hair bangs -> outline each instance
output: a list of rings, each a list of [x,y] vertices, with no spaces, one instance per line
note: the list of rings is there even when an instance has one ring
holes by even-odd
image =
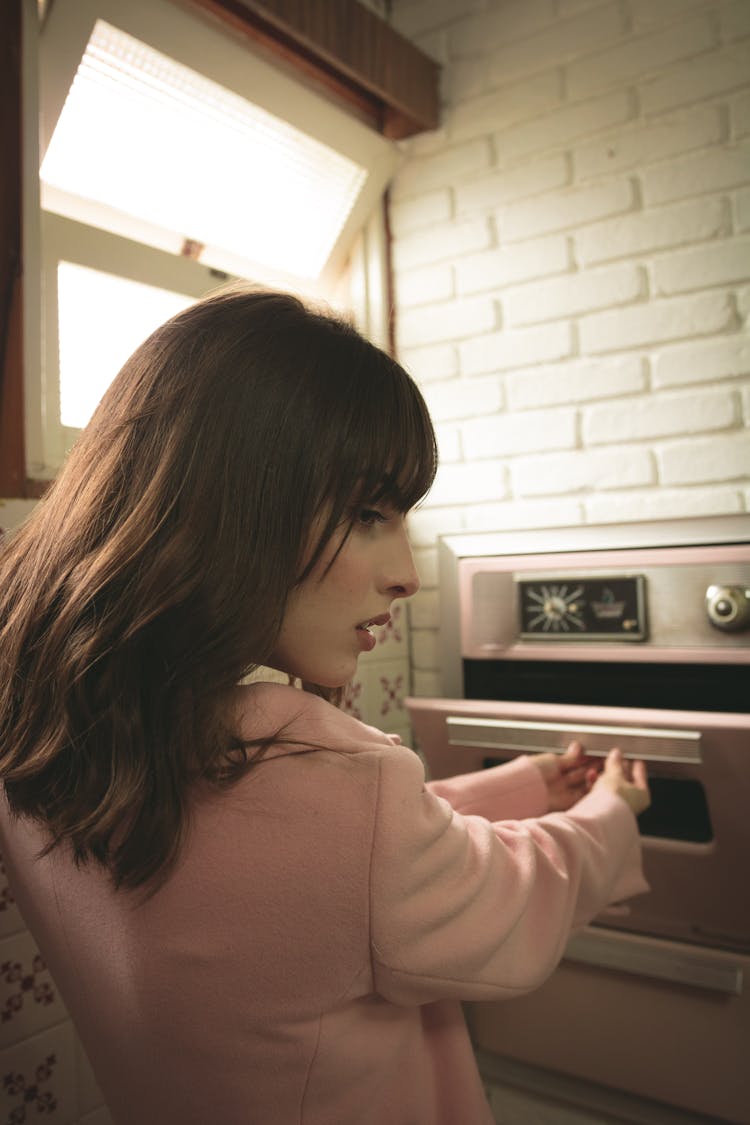
[[[386,502],[399,511],[406,512],[415,506],[428,492],[433,482],[437,468],[437,448],[433,427],[423,398],[415,383],[395,361],[391,361],[385,379],[379,380],[377,407],[373,415],[361,398],[358,413],[353,419],[353,449],[357,451],[350,469],[350,480],[356,480],[355,502]]]

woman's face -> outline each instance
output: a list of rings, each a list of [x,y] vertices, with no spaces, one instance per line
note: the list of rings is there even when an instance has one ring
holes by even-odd
[[[333,536],[312,572],[290,595],[276,647],[271,662],[272,666],[305,681],[332,688],[343,686],[353,677],[360,653],[374,647],[375,638],[367,625],[386,624],[393,599],[413,595],[420,586],[406,532],[404,516],[383,503],[360,509],[348,535],[336,555],[347,529],[343,528]]]

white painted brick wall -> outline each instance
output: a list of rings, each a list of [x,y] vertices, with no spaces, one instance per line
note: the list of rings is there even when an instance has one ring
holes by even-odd
[[[434,490],[410,521],[419,563],[424,563],[423,586],[409,610],[414,627],[414,691],[439,693],[437,537],[458,530],[527,528],[749,511],[750,499],[750,0],[393,0],[393,24],[443,63],[441,127],[402,145],[405,160],[391,191],[398,354],[421,384],[436,421],[443,463]]]

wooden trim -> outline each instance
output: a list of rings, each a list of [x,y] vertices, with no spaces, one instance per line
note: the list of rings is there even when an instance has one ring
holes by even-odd
[[[389,139],[402,139],[437,127],[439,123],[439,65],[355,0],[181,0],[249,39],[341,101]]]
[[[22,263],[22,161],[21,88],[22,0],[6,0],[0,6],[0,150],[3,154],[4,167],[0,182],[0,497],[17,498],[25,496],[25,468],[22,321],[23,299]]]

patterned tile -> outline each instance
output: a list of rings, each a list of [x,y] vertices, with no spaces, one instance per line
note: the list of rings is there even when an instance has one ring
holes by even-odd
[[[0,855],[0,938],[26,929],[9,885],[7,873],[3,862],[2,855]]]
[[[67,1013],[56,987],[31,935],[25,931],[0,941],[0,1046],[4,1047],[61,1022],[67,1018]]]
[[[357,676],[351,687],[345,701],[345,707],[363,721],[388,732],[397,731],[408,725],[408,715],[404,702],[409,690],[409,668],[407,658],[393,660],[372,661],[359,668]]]
[[[71,1125],[78,1117],[75,1090],[75,1062],[72,1024],[66,1023],[3,1049],[2,1075],[0,1079],[0,1125],[30,1125],[43,1119],[46,1125]]]
[[[407,613],[403,603],[397,602],[391,608],[391,620],[387,625],[372,629],[377,641],[375,647],[370,653],[363,654],[360,658],[360,665],[365,665],[371,662],[384,659],[408,657],[408,646]]]

